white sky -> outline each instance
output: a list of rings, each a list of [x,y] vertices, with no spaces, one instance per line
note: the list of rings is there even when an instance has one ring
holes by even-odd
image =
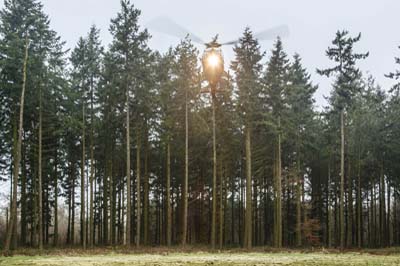
[[[130,0],[142,11],[141,24],[145,25],[148,21],[160,15],[167,16],[205,40],[209,40],[213,36],[219,32],[221,41],[234,39],[240,36],[245,26],[250,26],[255,32],[281,24],[287,24],[290,29],[290,37],[284,40],[284,48],[290,56],[296,51],[302,56],[304,64],[312,75],[314,83],[320,84],[320,88],[315,97],[319,106],[324,105],[323,95],[328,95],[330,88],[330,81],[316,74],[314,69],[330,66],[330,62],[325,55],[325,51],[338,29],[348,29],[353,36],[362,31],[362,40],[355,50],[362,51],[370,51],[370,57],[364,62],[359,65],[363,71],[369,71],[386,90],[394,83],[383,75],[395,69],[394,56],[400,56],[400,52],[397,48],[400,43],[400,36],[398,32],[400,1],[396,0],[337,0],[333,1],[313,0],[249,0],[245,1],[229,0]],[[107,44],[112,40],[108,30],[110,18],[114,18],[120,7],[120,0],[42,0],[46,13],[50,16],[52,28],[56,30],[67,43],[67,47],[72,48],[80,36],[85,36],[92,24],[96,24],[101,30],[102,44]],[[176,45],[180,40],[150,30],[153,36],[150,46],[163,52],[171,45]],[[231,46],[223,49],[226,61],[230,61],[233,57]],[[261,43],[269,58],[272,41],[265,41]],[[198,46],[201,52],[204,47]]]

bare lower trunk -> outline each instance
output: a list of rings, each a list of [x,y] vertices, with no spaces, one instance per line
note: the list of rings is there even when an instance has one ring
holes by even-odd
[[[213,250],[215,248],[216,236],[216,214],[217,192],[216,194],[217,186],[217,165],[216,144],[216,135],[215,108],[215,96],[213,92],[211,96],[212,98],[212,120],[213,142],[213,167],[212,200],[212,211],[211,232],[211,245]],[[211,90],[214,91],[216,90]]]
[[[107,157],[107,164],[106,169],[107,169],[103,179],[103,208],[102,213],[103,211],[102,220],[102,229],[101,227],[102,235],[102,240],[103,244],[108,245],[109,241],[109,236],[108,232],[109,224],[109,216],[108,212],[109,208],[109,204],[108,200],[109,196],[109,178],[111,177],[112,173],[112,160]]]
[[[148,245],[148,238],[149,210],[149,183],[148,162],[148,155],[149,157],[148,150],[148,137],[147,124],[147,120],[146,123],[145,141],[144,162],[144,178],[143,191],[144,195],[143,210],[143,230],[144,232],[143,237],[143,241],[144,245]]]
[[[362,246],[362,227],[363,227],[361,219],[362,215],[362,211],[361,187],[361,163],[360,154],[361,152],[359,151],[358,165],[357,184],[357,239],[358,247],[361,248]]]
[[[393,232],[391,226],[391,189],[389,181],[387,183],[387,221],[386,230],[387,242],[387,246],[391,246],[393,238]]]
[[[85,146],[85,103],[83,99],[82,104],[82,152],[81,173],[81,243],[84,249],[86,249],[86,228],[85,209],[85,155],[86,151]]]
[[[188,200],[188,162],[189,164],[188,157],[188,93],[186,89],[185,96],[185,170],[183,183],[182,194],[182,200],[183,204],[182,209],[182,234],[181,243],[183,246],[186,245],[187,232]]]
[[[276,186],[276,217],[275,222],[276,220],[275,229],[275,247],[280,248],[281,248],[282,244],[282,194],[281,173],[281,135],[279,131],[278,136],[277,150],[276,167],[276,178],[275,182]],[[278,130],[280,130],[280,117],[278,117]]]
[[[72,188],[71,211],[71,229],[70,244],[74,245],[75,243],[75,178],[76,178],[74,169],[75,165],[75,160],[72,164],[71,168],[72,172]]]
[[[301,247],[302,243],[301,220],[301,175],[300,160],[299,141],[300,141],[298,136],[298,142],[297,147],[298,145],[297,152],[297,172],[296,176],[297,180],[296,181],[296,245]]]
[[[252,248],[252,190],[251,192],[252,186],[252,177],[251,164],[252,166],[251,159],[251,130],[248,124],[246,127],[245,139],[246,138],[245,144],[246,154],[246,199],[245,222],[245,238],[244,247],[248,249]]]
[[[352,246],[353,242],[353,182],[351,172],[351,163],[350,156],[348,156],[348,172],[347,176],[348,184],[348,201],[347,205],[348,209],[347,226],[347,245],[348,247]]]
[[[171,209],[171,174],[170,147],[170,142],[168,139],[167,148],[167,170],[166,168],[167,173],[166,186],[166,213],[167,217],[166,220],[166,230],[167,246],[171,246],[171,228],[172,224]]]
[[[39,220],[39,249],[42,250],[43,248],[43,202],[42,181],[42,89],[40,85],[39,100],[40,104],[39,105],[39,134],[38,139],[39,137],[38,156],[38,202],[39,214],[38,212]]]
[[[344,175],[344,147],[345,143],[344,130],[344,110],[341,110],[340,116],[341,124],[341,156],[340,171],[341,175],[340,188],[340,214],[339,218],[340,228],[340,248],[344,250],[345,244],[345,236],[344,215],[344,184],[345,180]]]
[[[94,209],[93,211],[94,205],[93,201],[94,199],[93,194],[93,190],[94,168],[94,148],[93,143],[94,133],[94,129],[93,122],[94,124],[93,111],[93,87],[91,90],[91,124],[90,145],[90,176],[89,180],[90,186],[90,193],[89,191],[90,197],[89,218],[89,246],[93,248],[94,240]]]
[[[124,221],[125,214],[124,212],[125,208],[124,204],[125,200],[124,186],[122,186],[121,197],[121,218],[120,216],[121,221],[120,226],[121,230],[120,237],[120,243],[123,243],[125,238]]]
[[[115,203],[116,196],[114,178],[113,161],[111,158],[110,163],[109,186],[109,193],[110,205],[110,234],[109,232],[110,237],[110,241],[111,245],[115,245],[116,232],[115,220],[116,222],[116,212],[115,214],[116,208]]]
[[[380,227],[380,237],[381,243],[380,241],[381,246],[386,246],[386,213],[385,194],[385,189],[384,172],[383,161],[382,163],[380,177],[379,195],[380,201],[379,207],[380,215],[379,213],[380,221],[379,223]]]
[[[58,170],[58,164],[57,147],[55,151],[54,170],[54,214],[54,242],[53,244],[56,248],[58,244]]]
[[[127,96],[126,103],[127,112],[126,115],[126,160],[127,192],[127,208],[126,221],[126,225],[125,244],[130,247],[131,241],[131,176],[130,155],[130,121],[129,100],[129,93],[127,89],[126,98]]]
[[[140,132],[138,128],[137,133],[137,143],[136,164],[136,191],[137,195],[136,204],[136,209],[137,213],[136,218],[136,247],[139,247],[140,243],[141,223],[141,202],[140,183],[141,179],[140,166],[140,148],[141,150],[140,142],[141,144],[140,136]]]
[[[224,181],[224,175],[222,167],[222,163],[221,161],[220,170],[220,183],[219,194],[220,192],[219,199],[220,199],[219,202],[220,203],[219,210],[219,249],[222,249],[223,245],[224,233],[223,235],[224,225]]]
[[[22,148],[21,153],[22,160],[21,179],[21,196],[20,200],[21,204],[21,215],[20,213],[21,219],[21,245],[24,246],[27,244],[27,197],[27,185],[26,187],[27,181],[26,161],[25,152],[25,144]],[[6,220],[6,223],[8,223],[8,220]]]
[[[327,242],[329,249],[332,245],[332,237],[334,232],[333,227],[332,211],[331,206],[330,185],[331,187],[331,154],[329,151],[328,168],[327,188],[327,234],[328,234],[327,238]]]

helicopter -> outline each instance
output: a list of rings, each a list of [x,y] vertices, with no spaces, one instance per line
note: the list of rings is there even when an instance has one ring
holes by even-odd
[[[205,42],[200,38],[175,22],[169,18],[164,16],[161,16],[153,19],[145,25],[149,28],[168,35],[182,39],[183,38],[188,38],[194,42],[205,45],[205,49],[202,58],[202,64],[205,76],[210,85],[212,94],[215,93],[215,88],[221,77],[224,71],[224,59],[221,47],[223,46],[234,45],[238,43],[240,39],[237,39],[220,43],[218,40],[219,34],[215,35],[209,42]],[[289,34],[289,29],[287,25],[279,25],[256,33],[253,35],[256,40],[272,40],[279,36],[281,38],[286,38]]]

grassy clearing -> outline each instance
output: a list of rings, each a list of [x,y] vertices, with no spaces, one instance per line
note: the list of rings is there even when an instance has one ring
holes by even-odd
[[[400,254],[392,254],[386,255],[382,254],[360,253],[355,252],[339,253],[309,252],[311,253],[292,252],[266,253],[257,252],[253,253],[225,252],[219,253],[195,252],[189,253],[171,253],[149,254],[122,254],[112,253],[106,254],[58,255],[28,256],[0,257],[0,265],[14,266],[18,265],[53,266],[89,266],[93,265],[100,266],[124,266],[133,265],[148,266],[153,265],[157,266],[172,265],[211,265],[216,266],[224,265],[228,266],[235,265],[244,265],[259,266],[263,265],[312,266],[331,266],[348,265],[355,266],[362,265],[375,266],[379,265],[390,266],[400,265]]]

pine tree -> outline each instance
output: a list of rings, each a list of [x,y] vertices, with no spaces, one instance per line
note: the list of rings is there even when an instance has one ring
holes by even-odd
[[[94,26],[92,26],[86,38],[81,38],[77,46],[73,51],[71,57],[73,68],[73,79],[72,83],[77,87],[78,87],[82,94],[81,100],[82,112],[82,142],[81,189],[81,200],[85,199],[84,187],[85,177],[86,153],[86,124],[90,123],[90,172],[89,185],[90,189],[89,214],[89,226],[88,231],[89,238],[88,240],[89,246],[93,246],[93,234],[94,230],[93,225],[94,220],[93,205],[93,189],[94,167],[94,125],[95,121],[94,112],[95,112],[94,107],[96,94],[96,90],[100,77],[101,58],[103,50],[99,40],[99,30]],[[82,238],[86,238],[86,232],[85,205],[83,202],[81,205]],[[86,240],[81,242],[86,246]],[[87,109],[89,110],[89,114],[88,114]]]
[[[310,129],[313,122],[314,114],[313,106],[314,102],[313,96],[317,88],[318,87],[311,85],[310,76],[302,65],[300,54],[295,54],[289,70],[289,86],[287,96],[287,101],[290,109],[288,114],[291,134],[293,139],[295,139],[296,168],[296,246],[302,246],[302,234],[301,230],[302,220],[302,205],[301,201],[302,195],[302,183],[304,182],[303,177],[305,171],[303,162],[301,161],[306,159],[305,156],[309,140]]]
[[[351,105],[352,99],[357,92],[358,87],[356,83],[360,77],[360,71],[356,66],[356,61],[367,58],[369,53],[355,53],[353,50],[354,43],[357,43],[361,39],[361,34],[355,37],[349,37],[347,31],[338,31],[332,43],[335,46],[327,48],[326,55],[337,64],[334,67],[316,71],[321,75],[329,77],[333,75],[336,77],[334,88],[330,101],[334,109],[340,113],[341,156],[340,171],[341,180],[340,183],[340,213],[339,217],[340,223],[340,246],[343,250],[345,246],[344,199],[344,190],[345,174],[344,170],[345,158],[345,113],[347,108]]]
[[[241,117],[244,127],[246,158],[246,203],[245,220],[244,247],[250,249],[252,245],[252,195],[251,191],[252,187],[252,172],[251,149],[252,129],[257,111],[257,98],[260,88],[260,81],[259,79],[262,68],[260,61],[262,60],[264,54],[260,52],[260,47],[257,40],[253,36],[252,31],[248,28],[246,28],[238,44],[234,47],[235,59],[232,63],[231,67],[235,73],[236,79],[236,84],[238,91],[238,112],[244,115]]]
[[[267,70],[263,81],[265,85],[265,94],[269,96],[267,102],[272,110],[271,117],[272,123],[276,132],[277,141],[275,151],[276,160],[274,164],[276,170],[274,179],[275,199],[276,204],[275,209],[274,240],[274,246],[280,248],[282,245],[282,151],[281,147],[284,124],[287,119],[286,115],[287,111],[285,107],[287,103],[289,66],[287,56],[283,49],[281,40],[278,38],[272,51],[272,54],[267,66]]]
[[[193,93],[198,86],[198,59],[197,61],[198,51],[194,46],[190,40],[187,38],[180,42],[180,44],[175,48],[174,53],[176,60],[174,65],[173,72],[176,76],[176,80],[174,81],[177,87],[178,94],[176,100],[178,101],[180,112],[184,114],[184,118],[179,120],[179,124],[183,127],[184,135],[184,175],[182,185],[182,228],[181,245],[186,246],[188,225],[188,214],[189,174],[189,128],[190,102],[193,97]]]
[[[85,215],[86,217],[85,202],[85,181],[86,149],[86,142],[85,144],[86,134],[85,128],[86,120],[86,113],[87,81],[86,77],[87,73],[87,67],[85,63],[86,57],[86,42],[82,37],[78,42],[77,47],[73,51],[71,55],[71,62],[73,66],[72,81],[73,86],[80,92],[81,96],[80,105],[81,103],[81,145],[82,149],[81,166],[81,183],[81,192],[80,196],[81,204],[81,216],[80,220],[81,228],[81,243],[84,249],[86,246],[86,222]]]
[[[147,54],[148,49],[146,44],[149,36],[146,30],[141,31],[139,27],[138,20],[141,12],[128,0],[121,0],[121,10],[111,22],[110,31],[113,37],[113,41],[110,47],[110,52],[116,63],[115,66],[118,70],[120,74],[116,83],[125,96],[126,110],[126,151],[127,157],[126,161],[127,189],[127,208],[126,231],[126,246],[131,244],[131,184],[130,149],[130,116],[131,94],[137,86],[135,83],[140,80],[141,74],[141,68],[138,69],[142,62],[144,54]],[[137,186],[136,227],[136,245],[139,246],[140,240],[140,218],[141,214],[140,209],[140,163],[136,170],[137,174],[136,182]],[[137,146],[137,153],[140,157],[140,144],[138,141]],[[137,133],[137,141],[141,136]]]

